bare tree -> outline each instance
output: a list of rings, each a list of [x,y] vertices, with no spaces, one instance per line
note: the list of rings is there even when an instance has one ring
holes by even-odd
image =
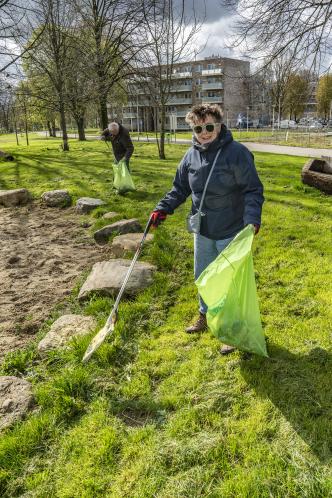
[[[54,93],[56,96],[56,106],[60,116],[60,123],[62,131],[63,147],[64,152],[69,150],[66,117],[66,101],[67,97],[66,88],[66,78],[71,69],[68,56],[69,47],[72,42],[73,16],[73,12],[70,12],[71,4],[63,0],[39,0],[40,11],[38,16],[40,25],[43,32],[41,37],[37,31],[36,36],[39,37],[39,41],[24,57],[27,70],[27,75],[37,83],[44,80],[40,77],[45,75],[48,81],[49,91],[52,101]],[[39,86],[40,94],[46,97],[45,90]]]
[[[86,35],[85,31],[79,28],[75,32],[73,42],[69,48],[68,55],[70,69],[66,75],[66,96],[68,108],[76,123],[78,131],[78,136],[79,140],[85,140],[85,119],[89,101],[96,105],[94,87],[94,75],[91,66],[86,59],[85,47]]]
[[[86,34],[84,43],[86,66],[94,75],[96,100],[98,101],[100,124],[101,128],[106,128],[108,123],[107,108],[107,99],[113,88],[127,76],[131,70],[130,66],[134,58],[141,49],[145,40],[142,25],[143,14],[142,7],[142,0],[133,0],[129,2],[125,0],[76,0],[76,7]]]
[[[164,148],[166,127],[166,113],[167,107],[172,105],[171,90],[176,90],[174,68],[175,64],[193,56],[195,52],[193,41],[201,26],[193,10],[189,19],[185,14],[185,1],[175,2],[171,0],[160,0],[154,2],[153,6],[144,9],[144,19],[146,34],[146,48],[140,52],[140,65],[137,72],[141,77],[139,83],[142,89],[150,99],[150,103],[155,110],[155,129],[160,131],[160,142],[157,137],[159,155],[160,159],[165,159],[165,152]]]
[[[12,132],[11,125],[11,114],[14,101],[12,89],[11,85],[3,75],[0,79],[0,127],[4,129],[8,133]]]
[[[38,6],[35,0],[0,0],[0,73],[7,71],[10,66],[17,64],[19,65],[21,57],[31,49],[38,41],[38,37],[31,38],[32,33],[36,27],[37,19]],[[39,35],[40,37],[43,31],[40,28]]]
[[[275,110],[278,113],[279,121],[285,109],[285,102],[287,90],[289,86],[289,80],[295,69],[293,68],[295,67],[293,59],[287,54],[287,56],[281,56],[272,61],[270,68],[270,72],[272,79],[270,86],[270,92],[271,96],[272,104]]]
[[[256,59],[259,55],[265,58],[265,63],[269,63],[282,55],[287,55],[299,63],[305,60],[310,61],[312,65],[317,65],[323,56],[331,53],[332,5],[331,1],[303,0],[223,0],[222,3],[232,7],[237,13],[237,19],[235,23],[236,35],[232,45],[240,47],[249,54],[253,54]]]

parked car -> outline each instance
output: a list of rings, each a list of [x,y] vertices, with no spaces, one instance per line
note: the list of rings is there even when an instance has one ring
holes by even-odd
[[[240,115],[237,120],[236,127],[236,128],[241,129],[252,128],[253,126],[253,122],[251,118],[246,119],[248,118],[246,116],[242,116]]]
[[[322,129],[323,128],[323,124],[321,122],[317,121],[312,121],[309,126],[309,129],[316,130]]]
[[[263,128],[263,125],[260,119],[253,119],[252,122],[253,124],[251,125],[255,128]]]
[[[300,128],[304,128],[309,126],[309,120],[306,118],[301,118],[298,123],[298,127]]]
[[[297,128],[297,125],[295,121],[293,120],[281,120],[280,123],[280,128],[283,129],[293,129]]]

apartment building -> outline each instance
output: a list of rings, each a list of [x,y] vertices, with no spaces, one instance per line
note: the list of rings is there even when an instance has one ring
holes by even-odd
[[[188,130],[188,126],[185,122],[185,116],[194,104],[213,103],[219,104],[224,111],[224,122],[230,126],[234,126],[238,115],[246,110],[249,103],[248,89],[246,83],[250,70],[250,63],[242,60],[215,56],[211,56],[201,60],[181,63],[174,65],[172,76],[172,84],[166,110],[167,130]],[[128,86],[128,102],[122,109],[121,113],[115,111],[112,106],[109,106],[109,115],[110,119],[118,118],[129,130],[138,131],[153,131],[158,129],[158,109],[154,105],[147,89],[137,85],[133,79]]]

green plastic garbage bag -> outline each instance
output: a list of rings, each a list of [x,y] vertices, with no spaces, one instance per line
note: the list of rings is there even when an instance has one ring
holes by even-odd
[[[124,193],[128,191],[132,191],[136,190],[136,189],[126,164],[124,160],[122,160],[117,163],[113,163],[114,181],[114,187],[120,194]]]
[[[248,224],[202,273],[196,281],[199,292],[208,307],[207,320],[210,330],[223,342],[249,352],[264,356],[268,356],[261,322],[254,274],[253,261],[251,249],[254,235],[253,226]]]

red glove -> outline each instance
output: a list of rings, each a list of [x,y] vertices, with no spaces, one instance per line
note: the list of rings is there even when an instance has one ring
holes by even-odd
[[[152,221],[151,225],[153,228],[157,228],[161,222],[162,222],[166,219],[167,215],[168,214],[164,211],[160,210],[155,210],[157,211],[153,211],[150,216]]]

